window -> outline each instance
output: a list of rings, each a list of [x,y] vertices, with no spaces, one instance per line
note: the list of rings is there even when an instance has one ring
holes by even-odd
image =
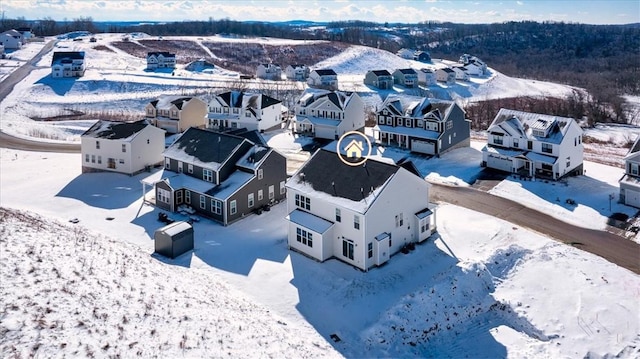
[[[551,171],[553,170],[553,166],[549,164],[543,163],[541,166],[542,169],[547,171]]]
[[[96,141],[96,149],[100,149],[100,142],[98,141]]]
[[[493,143],[498,145],[502,145],[503,143],[503,135],[498,135],[494,134],[493,137]]]
[[[200,207],[201,209],[205,209],[206,207],[206,199],[204,195],[200,195]]]
[[[170,169],[170,160],[169,158],[165,158],[165,167],[166,169]]]
[[[183,162],[179,161],[178,162],[178,172],[181,173],[183,172]]]
[[[378,123],[382,125],[385,123],[385,120],[383,116],[378,116]]]
[[[90,156],[91,155],[87,154],[85,156],[85,162],[89,162],[90,160]]]
[[[451,130],[453,127],[453,122],[454,121],[450,120],[446,122],[446,130]]]
[[[639,173],[639,165],[635,163],[629,163],[629,170],[630,174],[635,175],[637,176]]]
[[[299,242],[310,247],[314,246],[313,245],[312,233],[297,227],[296,232],[296,238],[297,242]]]
[[[91,162],[94,163],[95,163],[95,155],[91,155]]]
[[[122,164],[126,163],[125,162],[124,159],[119,159],[119,163]]]
[[[354,259],[354,244],[351,240],[343,239],[343,256],[352,260]]]
[[[185,190],[185,202],[188,204],[192,203],[191,202],[191,192],[189,190]]]
[[[189,174],[193,174],[193,164],[188,164],[188,172]]]
[[[566,167],[569,168],[570,166],[570,162],[571,164],[570,159],[570,157],[567,157],[566,160]]]
[[[368,258],[372,258],[373,254],[373,243],[368,243]]]
[[[553,146],[550,144],[546,143],[542,143],[542,152],[547,153],[552,153],[553,151]]]
[[[299,194],[296,194],[295,197],[295,205],[298,207],[308,210],[310,210],[310,198],[308,197],[303,196]]]
[[[518,148],[519,146],[519,139],[517,138],[513,138],[513,146],[514,148]]]
[[[232,214],[232,215],[237,213],[237,204],[236,200],[232,200],[230,203],[230,214]]]
[[[97,159],[98,157],[97,163],[100,164],[102,163],[101,158],[101,157],[99,154],[98,156]]]
[[[283,195],[284,195],[286,191],[285,182],[286,181],[281,181],[280,184],[280,194]]]
[[[126,150],[126,144],[122,144],[122,152],[124,153],[128,152]]]
[[[214,214],[218,214],[218,215],[222,214],[222,202],[218,200],[212,200],[211,206],[211,210]]]
[[[392,125],[392,117],[390,116],[386,118],[386,125]]]
[[[335,211],[335,218],[336,222],[341,222],[341,210],[338,208],[336,208]]]
[[[181,204],[182,202],[182,192],[180,191],[175,192],[176,194],[176,204]]]
[[[208,182],[213,182],[212,170],[207,169],[203,169],[203,180],[207,181]]]
[[[532,150],[533,148],[533,143],[532,141],[528,141],[527,144],[527,148],[528,150]]]
[[[274,185],[270,185],[268,189],[268,197],[270,200],[274,199]]]
[[[150,140],[148,139],[146,140],[147,144],[150,144]]]
[[[157,197],[158,201],[165,203],[170,203],[170,192],[161,188],[158,188],[157,191]]]
[[[412,120],[410,119],[405,119],[405,127],[412,127]]]
[[[248,199],[247,204],[248,202],[248,207],[250,208],[254,206],[254,193],[250,193],[249,195],[248,193]]]
[[[258,180],[262,180],[263,178],[263,169],[258,169]]]
[[[261,201],[263,198],[263,190],[261,189],[259,190],[258,191],[258,201]]]
[[[360,217],[356,215],[354,215],[354,228],[358,230],[360,229]]]

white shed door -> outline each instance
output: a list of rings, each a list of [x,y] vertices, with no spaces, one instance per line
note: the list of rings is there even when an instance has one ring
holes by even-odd
[[[634,206],[635,207],[640,208],[640,192],[638,191],[632,191],[626,188],[625,193],[625,204],[630,206]]]
[[[487,167],[493,168],[496,169],[507,172],[512,172],[512,160],[493,156],[494,155],[489,155],[487,159]]]
[[[411,151],[416,152],[432,155],[436,154],[435,153],[435,144],[431,142],[422,141],[418,140],[412,140],[411,143]]]

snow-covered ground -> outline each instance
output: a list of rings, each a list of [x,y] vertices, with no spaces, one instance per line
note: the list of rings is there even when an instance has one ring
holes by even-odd
[[[195,251],[172,261],[153,256],[153,232],[162,225],[157,220],[158,209],[142,204],[142,174],[134,177],[111,173],[81,174],[81,155],[29,152],[0,149],[0,207],[32,211],[44,217],[14,222],[12,213],[0,218],[1,269],[0,348],[3,358],[17,349],[23,356],[65,354],[72,356],[132,356],[142,349],[144,356],[224,356],[228,349],[230,356],[335,357],[395,357],[418,356],[459,357],[565,357],[640,356],[639,317],[640,276],[593,256],[503,221],[451,205],[442,204],[437,213],[438,235],[409,254],[397,254],[386,266],[363,273],[334,259],[320,264],[287,249],[284,203],[225,228],[204,218],[195,224]],[[231,74],[146,73],[141,59],[129,59],[122,53],[86,49],[87,43],[60,42],[58,48],[88,50],[89,68],[82,79],[53,81],[49,75],[50,54],[0,105],[0,129],[21,136],[41,135],[50,139],[73,141],[93,122],[58,121],[33,123],[27,116],[53,116],[72,109],[141,114],[145,102],[163,93],[206,93],[216,86],[223,86]],[[556,183],[534,182],[508,178],[493,189],[492,193],[519,201],[574,224],[601,229],[612,212],[634,213],[634,209],[612,202],[609,210],[608,194],[615,192],[622,169],[586,162],[587,175]],[[411,156],[428,180],[463,186],[471,184],[480,172],[482,142],[472,142],[472,147],[456,150],[435,159]],[[495,72],[489,78],[473,80],[459,97],[471,99],[528,90],[540,93],[571,91],[567,86],[540,83],[537,89],[527,80],[512,79]],[[363,76],[366,65],[392,70],[401,58],[377,52],[358,57],[354,50],[325,61],[324,65],[336,66],[341,76]],[[309,156],[302,149],[310,140],[282,131],[267,134],[268,143],[288,156],[291,171]],[[392,148],[378,151],[380,158],[399,159],[411,154]],[[589,135],[628,133],[623,129],[601,128]],[[577,206],[564,205],[567,198],[575,199]],[[101,272],[89,273],[94,261]],[[122,304],[128,290],[133,301]],[[358,63],[378,56],[377,63]],[[107,36],[97,40],[108,47]],[[169,301],[191,303],[189,308]],[[80,281],[74,271],[90,279]],[[342,339],[333,343],[331,333]],[[87,293],[77,298],[68,293]],[[138,317],[149,310],[147,319]],[[68,253],[75,257],[61,261]]]

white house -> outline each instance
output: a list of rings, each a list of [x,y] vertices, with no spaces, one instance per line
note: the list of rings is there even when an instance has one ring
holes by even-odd
[[[627,205],[640,208],[640,136],[638,136],[625,158],[625,173],[619,181],[619,186],[620,190],[619,195],[619,201]]]
[[[0,44],[0,56],[4,55],[5,50],[4,45]]]
[[[282,118],[281,101],[263,94],[256,94],[237,91],[229,91],[214,96],[208,106],[207,123],[207,127],[211,129],[220,130],[228,128],[244,128],[250,131],[256,130],[262,132],[267,130],[281,128],[282,122]]]
[[[456,80],[456,74],[453,69],[447,68],[438,68],[435,72],[436,76],[436,80],[439,82],[443,82],[448,85],[452,85],[455,84]]]
[[[274,80],[282,80],[282,70],[279,64],[268,63],[266,64],[258,64],[256,71],[256,77],[261,79]]]
[[[310,68],[303,64],[294,64],[288,65],[285,69],[285,74],[287,79],[294,81],[306,81],[310,74]]]
[[[402,58],[412,60],[414,59],[414,56],[415,50],[404,48],[402,48],[396,52],[396,55]]]
[[[422,84],[426,86],[431,86],[436,84],[437,83],[436,76],[435,72],[431,69],[425,68],[423,68],[417,71],[419,84]]]
[[[384,70],[369,70],[365,75],[363,83],[383,90],[388,89],[392,89],[394,82],[394,78],[389,71],[382,69]]]
[[[455,64],[451,66],[451,69],[455,72],[455,76],[456,80],[463,81],[469,81],[470,78],[468,72],[467,68],[463,65],[459,64]]]
[[[320,261],[335,258],[365,271],[375,266],[383,265],[394,254],[410,243],[424,242],[436,231],[435,206],[429,203],[430,185],[419,175],[411,161],[398,165],[370,159],[360,166],[350,166],[344,163],[335,152],[320,148],[287,182],[288,234],[288,247]]]
[[[206,126],[205,117],[207,113],[207,104],[202,100],[196,97],[171,95],[162,95],[145,106],[145,114],[148,121],[155,126],[163,129],[169,133],[181,133],[191,127],[197,127],[202,128]]]
[[[556,180],[566,175],[578,175],[583,173],[583,157],[582,130],[574,119],[512,110],[503,108],[498,113],[492,123],[487,130],[488,135],[487,144],[482,150],[483,156],[482,166],[530,177],[538,176],[551,178]]]
[[[176,55],[172,53],[166,52],[147,52],[147,70],[153,70],[159,68],[167,68],[171,69],[175,68],[176,62]]]
[[[481,76],[485,74],[486,69],[486,65],[484,66],[484,70],[483,68],[480,64],[474,61],[463,65],[466,70],[465,70],[469,75],[474,76]]]
[[[337,139],[345,133],[349,131],[362,131],[365,125],[364,103],[358,94],[354,92],[352,93],[314,89],[307,89],[295,104],[295,116],[293,122],[293,128],[294,132],[311,135],[318,138],[331,139]]]
[[[59,52],[57,51],[53,53],[51,68],[51,74],[53,78],[70,77],[82,77],[85,72],[85,51]]]
[[[481,73],[478,75],[484,75],[487,71],[487,67],[486,63],[477,57],[469,54],[462,54],[459,59],[459,63],[463,64],[464,65],[473,65],[471,66],[479,69],[477,70]]]
[[[97,122],[85,132],[81,136],[82,172],[107,171],[117,172],[132,175],[143,171],[153,166],[162,164],[164,158],[163,153],[165,146],[165,131],[149,124],[144,120],[133,122],[115,122],[102,120]]]
[[[329,90],[334,90],[334,91],[338,89],[338,80],[337,75],[335,71],[331,69],[318,69],[310,72],[310,74],[307,80],[308,85],[312,87]]]
[[[30,41],[28,40],[34,37],[34,32],[33,34],[32,28],[28,27],[21,27],[16,29],[22,36],[24,40],[23,43]]]
[[[21,33],[16,30],[8,30],[0,34],[0,44],[4,45],[5,50],[12,49],[20,49],[24,43],[24,39]]]
[[[375,141],[385,146],[395,146],[408,149],[413,152],[431,155],[439,155],[456,148],[470,146],[470,121],[466,119],[464,110],[453,101],[398,95],[389,95],[376,112],[376,119],[377,123],[372,130]]]

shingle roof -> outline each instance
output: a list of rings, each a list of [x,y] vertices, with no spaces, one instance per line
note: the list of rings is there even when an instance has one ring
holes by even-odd
[[[386,70],[374,70],[370,71],[372,72],[377,76],[391,76],[391,74]]]
[[[147,57],[155,55],[156,56],[161,55],[165,57],[175,57],[175,54],[168,52],[163,51],[161,52],[149,52],[147,53]]]
[[[58,62],[65,60],[71,60],[84,59],[85,55],[85,51],[70,51],[66,52],[60,51],[62,52],[54,52],[53,54],[52,61],[52,65]]]
[[[191,127],[184,132],[165,152],[165,156],[172,157],[173,153],[184,152],[187,156],[192,156],[204,163],[222,163],[245,141],[249,141],[241,137],[208,130]]]
[[[318,70],[314,70],[317,74],[321,76],[332,75],[336,76],[337,75],[335,71],[331,69],[316,69]]]
[[[407,74],[413,74],[417,75],[417,73],[414,69],[410,68],[406,68],[402,69],[398,69],[397,71],[401,72],[401,73],[406,75]]]
[[[82,136],[107,139],[113,140],[118,139],[124,139],[128,138],[144,129],[146,126],[150,126],[146,121],[142,120],[134,122],[116,122],[100,120],[88,129]]]
[[[400,167],[395,165],[377,161],[371,159],[360,166],[350,166],[343,163],[336,153],[323,149],[319,149],[291,180],[293,181],[309,183],[315,191],[323,192],[332,196],[343,198],[358,202],[365,198],[376,189],[385,184],[387,180],[397,172]]]
[[[228,91],[217,95],[227,106],[235,108],[258,109],[263,109],[282,102],[282,101],[263,94],[256,94],[237,91]]]
[[[630,149],[629,154],[635,153],[640,151],[640,135],[638,135],[633,145]]]

